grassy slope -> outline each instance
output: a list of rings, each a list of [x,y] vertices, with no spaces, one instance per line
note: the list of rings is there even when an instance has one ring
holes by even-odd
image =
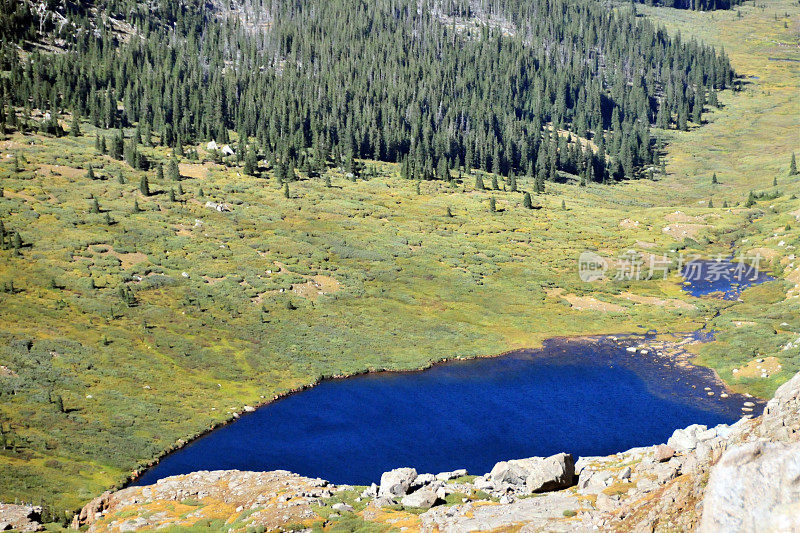
[[[767,61],[768,56],[798,57],[797,50],[771,42],[796,40],[799,9],[786,0],[777,0],[765,10],[744,7],[742,20],[721,12],[712,15],[652,9],[646,13],[709,42],[724,44],[738,72],[760,77],[742,93],[721,95],[725,108],[710,115],[712,123],[689,133],[671,133],[666,180],[584,188],[550,184],[539,211],[522,210],[522,194],[472,191],[473,176],[455,191],[442,184],[423,183],[420,196],[392,165],[378,165],[380,176],[353,184],[334,171],[330,190],[321,181],[293,183],[288,201],[272,180],[252,179],[224,166],[184,167],[185,204],[170,203],[165,192],[145,199],[137,192],[141,173],[94,152],[91,126],[78,139],[11,136],[1,143],[0,175],[5,192],[0,209],[6,228],[18,229],[29,244],[20,257],[0,252],[0,282],[15,281],[16,294],[0,294],[0,362],[21,377],[0,377],[6,389],[26,381],[36,389],[4,399],[0,411],[20,448],[0,453],[0,500],[48,500],[60,509],[73,508],[184,438],[230,417],[232,412],[324,376],[380,368],[416,368],[445,357],[493,354],[517,347],[530,347],[553,335],[636,331],[640,329],[690,330],[722,310],[714,325],[724,330],[719,342],[701,352],[701,361],[718,369],[731,384],[765,395],[797,368],[797,353],[777,349],[800,330],[797,299],[786,299],[783,281],[748,292],[740,305],[692,299],[681,292],[678,280],[584,284],[576,276],[576,257],[585,248],[616,255],[630,248],[663,254],[683,244],[661,229],[675,224],[665,218],[678,209],[688,216],[712,216],[694,239],[706,254],[726,251],[733,241],[775,250],[774,270],[788,276],[800,221],[790,230],[782,229],[800,203],[788,196],[800,188],[784,179],[791,149],[798,149],[798,63]],[[767,380],[737,380],[730,370],[759,354],[776,352],[785,370]],[[742,202],[750,189],[771,190],[776,175],[784,196],[753,209],[720,209],[723,200]],[[623,307],[622,311],[577,310],[547,290],[556,287]],[[622,290],[662,298],[679,298],[696,306],[688,311],[635,303],[618,295]],[[340,290],[304,298],[291,290],[319,274],[337,280]],[[135,289],[140,305],[128,309],[116,293],[123,282]],[[116,223],[110,226],[90,210],[92,194]],[[202,206],[210,198],[231,203],[232,213],[219,213]],[[13,174],[9,153],[25,155],[24,172]],[[103,167],[96,172],[111,179],[90,181],[85,176],[88,165]],[[145,148],[151,159],[167,161],[167,151]],[[794,12],[789,29],[772,13]],[[490,214],[487,204],[492,195],[502,212]],[[152,183],[152,189],[178,188],[175,183]],[[719,174],[721,185],[710,185],[711,171]],[[145,212],[131,214],[135,197]],[[745,319],[755,325],[736,328],[731,324]],[[15,340],[33,340],[30,352]],[[61,395],[66,414],[51,400]],[[713,196],[716,209],[700,204]],[[619,225],[624,219],[634,219],[638,226]]]

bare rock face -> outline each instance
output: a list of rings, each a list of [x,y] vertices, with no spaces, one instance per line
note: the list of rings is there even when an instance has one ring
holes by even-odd
[[[325,480],[308,478],[285,471],[257,472],[232,471],[202,471],[166,478],[146,487],[129,487],[113,493],[102,495],[88,504],[75,519],[72,526],[76,528],[88,525],[90,532],[154,529],[183,524],[186,513],[191,513],[193,521],[220,519],[224,521],[246,509],[252,511],[248,518],[248,526],[277,530],[289,523],[297,523],[317,517],[311,507],[331,494]],[[155,514],[149,511],[149,506],[157,506],[163,510]]]
[[[704,508],[700,531],[709,533],[720,531],[736,532],[781,531],[800,531],[800,459],[800,442],[790,443],[773,443],[757,441],[734,447],[727,451],[712,471],[704,500]]]
[[[9,504],[0,504],[0,530],[12,530],[22,532],[32,532],[41,530],[40,517],[42,511],[41,507]]]
[[[761,418],[761,436],[786,442],[795,442],[800,440],[800,372],[790,380],[778,388],[774,396],[767,404]]]

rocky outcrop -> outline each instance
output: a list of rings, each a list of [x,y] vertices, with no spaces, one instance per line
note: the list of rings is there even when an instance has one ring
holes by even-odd
[[[20,532],[30,532],[39,531],[43,528],[40,523],[42,508],[37,506],[18,505],[10,504],[0,504],[0,531],[12,530]]]
[[[703,516],[700,528],[702,533],[745,531],[749,532],[770,531],[800,531],[800,442],[790,443],[773,443],[756,441],[733,447],[725,452],[718,464],[713,468],[705,495]]]
[[[759,430],[760,436],[774,440],[789,442],[797,442],[800,438],[800,372],[790,380],[778,388],[773,398],[768,402],[762,415]]]
[[[325,527],[348,515],[389,528],[445,532],[511,529],[523,531],[563,531],[586,530],[617,531],[800,531],[800,374],[779,389],[761,417],[713,427],[695,425],[675,431],[666,444],[637,448],[604,457],[583,457],[576,461],[568,454],[501,461],[488,473],[473,478],[463,470],[435,474],[417,472],[414,468],[399,468],[382,474],[380,483],[366,487],[332,486],[320,479],[310,479],[286,472],[202,472],[168,478],[148,487],[134,487],[96,497],[76,518],[74,526],[90,526],[89,531],[119,531],[175,525],[190,526],[206,520],[221,520],[233,531],[261,528],[271,530]]]

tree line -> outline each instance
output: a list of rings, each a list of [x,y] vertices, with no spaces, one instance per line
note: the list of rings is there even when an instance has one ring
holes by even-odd
[[[313,168],[333,159],[366,158],[403,163],[406,175],[420,179],[447,179],[452,168],[476,168],[506,176],[527,174],[541,180],[559,179],[559,171],[581,176],[582,183],[651,176],[660,151],[651,137],[651,127],[688,129],[690,122],[700,124],[705,107],[717,104],[717,91],[731,87],[734,76],[725,52],[665,32],[627,7],[613,9],[592,0],[498,0],[479,3],[462,0],[310,0],[299,3],[281,0],[247,2],[248,8],[216,7],[198,0],[160,1],[147,8],[132,0],[97,1],[98,12],[127,21],[135,32],[123,36],[101,17],[79,10],[69,14],[83,31],[68,33],[65,53],[53,54],[32,49],[23,60],[14,47],[25,43],[24,37],[4,41],[0,62],[9,73],[0,84],[0,97],[18,107],[57,111],[67,109],[102,128],[136,127],[139,138],[177,148],[208,139],[229,143],[230,131],[238,131],[241,148],[290,167],[309,157]],[[2,2],[2,20],[14,19],[17,27],[37,20],[17,13],[25,4]],[[110,149],[125,152],[118,137]],[[136,166],[147,166],[130,152]],[[31,31],[17,29],[15,34],[30,36]]]

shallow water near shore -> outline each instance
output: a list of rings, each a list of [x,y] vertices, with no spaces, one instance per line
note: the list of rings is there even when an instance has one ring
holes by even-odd
[[[259,471],[281,469],[342,484],[366,484],[378,482],[383,471],[403,466],[413,466],[420,472],[437,472],[463,468],[476,475],[488,472],[496,461],[566,452],[576,456],[605,455],[635,447],[665,442],[675,429],[697,423],[711,426],[738,421],[745,401],[756,401],[755,416],[763,409],[763,403],[733,393],[722,399],[723,387],[709,369],[688,366],[655,354],[632,353],[625,348],[639,344],[641,336],[615,341],[609,338],[551,339],[542,349],[518,351],[501,357],[450,362],[417,372],[369,374],[323,382],[313,388],[273,402],[193,442],[165,458],[138,479],[136,485],[151,484],[164,477],[201,470],[232,469]]]

